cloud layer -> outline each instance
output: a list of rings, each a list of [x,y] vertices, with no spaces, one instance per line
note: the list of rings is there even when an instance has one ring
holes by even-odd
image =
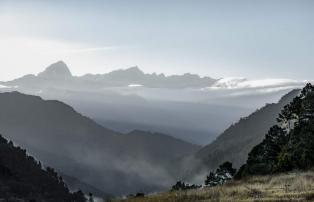
[[[303,80],[305,81],[300,81],[289,79],[266,79],[250,80],[243,78],[223,78],[225,79],[221,79],[214,84],[214,85],[209,88],[214,89],[238,89],[267,88],[290,87],[288,88],[291,88],[300,87],[309,81]]]
[[[231,92],[230,95],[236,96],[254,94],[270,93],[275,92],[286,90],[299,88],[303,87],[306,83],[311,81],[309,81],[305,80],[301,81],[289,79],[267,79],[249,80],[244,78],[240,78],[232,77],[230,78],[226,78],[218,80],[213,86],[207,88],[207,90],[215,90],[215,91],[219,90]]]

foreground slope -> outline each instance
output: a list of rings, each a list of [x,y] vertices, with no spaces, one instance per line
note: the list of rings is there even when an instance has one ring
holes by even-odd
[[[0,201],[37,201],[56,202],[54,201],[63,202],[84,202],[85,200],[84,196],[81,191],[74,194],[70,193],[67,187],[63,181],[53,169],[47,167],[47,170],[43,170],[41,163],[37,161],[31,156],[27,155],[26,150],[24,150],[19,147],[14,146],[12,142],[8,142],[4,137],[0,136]]]
[[[194,202],[229,201],[244,201],[248,202],[253,201],[262,201],[266,202],[275,201],[279,202],[292,201],[314,201],[314,171],[309,171],[307,172],[295,172],[277,175],[257,176],[248,178],[238,181],[232,181],[222,186],[209,188],[205,188],[198,190],[171,192],[144,197],[136,198],[132,198],[121,200],[116,200],[113,202],[175,202],[173,201],[182,202]]]
[[[174,177],[168,173],[172,170],[178,169],[171,165],[172,159],[176,159],[183,155],[195,152],[199,147],[171,137],[166,135],[156,134],[139,131],[135,131],[128,135],[118,133],[100,126],[92,120],[76,112],[73,108],[58,101],[46,101],[38,97],[26,95],[16,92],[10,93],[0,93],[0,130],[16,143],[28,149],[28,151],[46,164],[54,167],[64,174],[77,178],[83,182],[91,185],[106,193],[119,194],[126,194],[141,191],[149,192],[150,191],[162,190],[169,186],[175,181]]]

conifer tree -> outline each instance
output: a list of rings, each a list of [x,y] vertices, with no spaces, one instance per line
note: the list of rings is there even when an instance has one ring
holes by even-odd
[[[294,169],[303,169],[305,170],[314,167],[314,92],[314,88],[311,84],[307,84],[302,90],[300,95],[294,99],[290,104],[286,105],[280,114],[277,120],[278,124],[272,127],[266,135],[263,141],[252,149],[248,156],[248,159],[245,165],[243,165],[237,174],[237,177],[241,177],[246,175],[263,174],[268,174],[278,172],[290,171]]]

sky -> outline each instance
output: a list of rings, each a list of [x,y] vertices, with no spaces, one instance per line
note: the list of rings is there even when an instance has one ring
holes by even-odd
[[[88,73],[104,73],[117,69],[138,66],[145,72],[150,73],[181,74],[187,72],[210,76],[215,78],[230,77],[244,77],[253,79],[276,78],[286,78],[300,80],[313,80],[314,70],[314,0],[308,0],[159,0],[112,0],[66,1],[56,0],[52,1],[28,0],[0,0],[0,80],[9,80],[29,73],[36,74],[52,63],[61,60],[67,63],[74,75],[82,75]]]

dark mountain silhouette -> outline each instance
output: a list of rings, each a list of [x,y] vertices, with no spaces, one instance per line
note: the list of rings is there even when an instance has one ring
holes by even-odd
[[[121,134],[105,128],[99,125],[92,120],[76,112],[73,108],[58,101],[44,101],[39,97],[26,95],[16,92],[0,93],[0,132],[4,133],[18,144],[24,147],[37,158],[42,160],[44,164],[51,165],[64,174],[77,178],[81,181],[96,187],[105,193],[124,194],[142,191],[153,191],[165,189],[175,181],[176,176],[172,176],[168,173],[173,169],[177,169],[170,163],[175,159],[187,154],[195,152],[199,147],[171,137],[170,136],[140,131],[135,131],[129,134]]]
[[[25,150],[18,147],[14,146],[12,142],[7,140],[0,135],[0,201],[22,201],[20,202],[32,201],[63,202],[84,202],[86,200],[82,192],[71,193],[62,179],[52,168],[43,169],[41,163],[37,161],[31,156],[29,156]]]
[[[215,169],[222,163],[226,161],[231,161],[238,169],[246,160],[248,154],[253,147],[262,141],[269,128],[276,123],[276,119],[284,106],[292,101],[300,92],[300,90],[294,90],[282,97],[282,98],[278,103],[268,104],[264,107],[258,110],[246,118],[242,118],[239,122],[231,126],[214,141],[210,144],[206,146],[196,153],[194,157],[197,159],[198,163],[197,168],[193,167],[194,172],[201,172],[202,169],[208,170],[209,169]]]
[[[61,173],[60,175],[62,176],[63,180],[68,186],[71,192],[72,191],[80,190],[87,195],[90,193],[91,193],[95,196],[105,199],[109,199],[115,196],[112,195],[107,193],[105,193],[99,189],[93,186],[83,182],[76,178],[71,176],[65,175]]]
[[[103,121],[103,119],[98,117],[93,119],[98,123],[110,129],[124,133],[129,133],[134,130],[140,129],[146,131],[157,131],[160,133],[164,133],[176,138],[195,144],[200,145],[205,145],[214,140],[218,132],[214,128],[212,131],[208,131],[199,127],[199,131],[194,128],[189,128],[189,125],[187,125],[180,127],[178,122],[178,126],[169,126],[161,124],[161,125],[151,123],[147,123],[148,120],[146,118],[146,123],[140,123],[141,119],[137,120],[130,120],[130,122],[118,121],[114,121],[108,120]],[[161,118],[166,117],[172,112],[170,111],[166,111]],[[208,119],[211,119],[212,111],[208,111],[207,114]],[[182,113],[182,116],[187,116],[188,113]],[[208,109],[212,109],[209,106]],[[152,112],[155,110],[149,110]],[[204,119],[206,116],[204,114]],[[176,123],[174,121],[172,124]]]

